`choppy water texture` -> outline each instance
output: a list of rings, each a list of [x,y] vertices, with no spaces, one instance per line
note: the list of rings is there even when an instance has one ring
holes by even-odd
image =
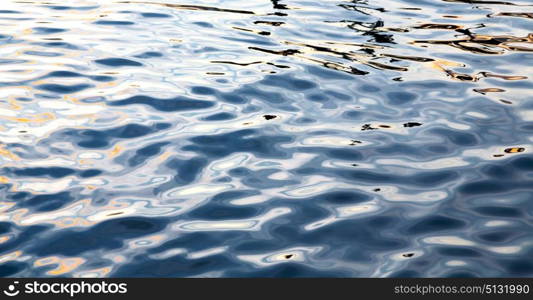
[[[533,4],[528,0],[488,1],[447,0],[193,1],[3,1],[0,13],[0,183],[0,276],[133,277],[394,277],[533,276],[533,82]]]

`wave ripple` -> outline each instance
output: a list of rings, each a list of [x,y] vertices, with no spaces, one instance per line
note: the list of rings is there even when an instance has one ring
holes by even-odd
[[[4,1],[0,16],[1,72],[0,89],[0,276],[139,277],[478,277],[533,276],[533,179],[533,103],[531,98],[533,66],[532,4],[525,0],[493,1],[436,0],[432,1],[383,0],[273,1],[125,1],[79,0],[75,1]]]

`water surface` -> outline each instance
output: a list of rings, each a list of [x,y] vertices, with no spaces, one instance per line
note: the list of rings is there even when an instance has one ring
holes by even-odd
[[[533,275],[533,97],[533,5],[527,0],[492,1],[442,0],[265,1],[261,0],[139,1],[3,1],[0,13],[0,276],[129,277],[489,277]]]

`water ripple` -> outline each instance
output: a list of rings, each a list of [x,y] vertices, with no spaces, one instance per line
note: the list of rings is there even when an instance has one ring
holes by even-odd
[[[0,276],[141,277],[481,277],[532,276],[533,154],[532,66],[528,63],[533,58],[532,5],[527,0],[491,1],[452,0],[411,2],[403,0],[253,1],[120,1],[84,0],[80,1],[7,1],[0,13],[1,74],[0,97]]]

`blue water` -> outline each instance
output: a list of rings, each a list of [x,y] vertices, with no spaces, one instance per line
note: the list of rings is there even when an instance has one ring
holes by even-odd
[[[3,1],[0,13],[0,276],[87,277],[512,277],[533,276],[533,32],[533,5],[530,0],[416,0],[284,0],[136,1],[78,0],[74,1]]]

